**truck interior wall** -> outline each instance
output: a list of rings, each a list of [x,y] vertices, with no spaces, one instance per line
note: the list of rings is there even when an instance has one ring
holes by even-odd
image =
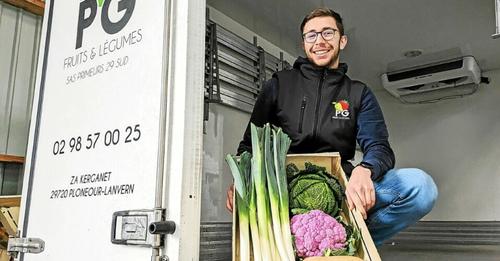
[[[0,1],[0,121],[0,154],[5,154],[25,157],[27,140],[36,71],[37,58],[42,18]],[[22,167],[11,164],[0,164],[0,194],[21,194],[22,182]]]
[[[426,171],[434,178],[439,190],[439,196],[434,208],[424,219],[430,221],[500,221],[500,213],[497,201],[500,196],[500,162],[498,158],[500,154],[500,114],[498,108],[498,101],[500,97],[500,70],[494,70],[482,74],[490,79],[490,84],[481,84],[475,94],[462,98],[441,101],[436,103],[411,105],[402,104],[383,90],[376,91],[376,95],[382,107],[390,135],[390,141],[396,155],[396,167],[418,167]]]
[[[205,123],[204,146],[204,161],[202,183],[202,191],[201,222],[230,222],[232,218],[230,214],[226,209],[226,190],[232,182],[232,177],[224,159],[227,154],[235,154],[238,146],[251,114],[223,104],[210,104],[209,115],[209,120]],[[220,12],[216,9],[209,7],[209,18],[219,25],[236,34],[249,42],[253,43],[253,37],[256,35],[258,44],[266,51],[279,58],[282,51],[285,59],[291,64],[296,59],[284,50],[282,50]]]
[[[233,218],[226,209],[226,190],[232,182],[232,177],[229,169],[224,159],[227,154],[235,154],[236,150],[249,119],[249,114],[227,106],[215,104],[211,104],[210,109],[209,121],[206,124],[206,132],[204,136],[204,157],[202,185],[202,222],[217,221],[223,221],[230,222]]]
[[[500,197],[500,193],[496,188],[500,182],[500,163],[494,159],[500,154],[500,141],[497,136],[500,131],[500,117],[496,108],[496,102],[500,96],[500,69],[483,73],[492,80],[489,85],[482,84],[475,94],[467,97],[428,104],[407,105],[400,102],[381,88],[373,88],[382,107],[390,133],[391,144],[396,154],[396,167],[418,167],[428,172],[435,180],[439,188],[440,195],[433,211],[423,219],[444,221],[461,220],[465,221],[500,220],[500,209],[494,207],[488,208],[477,202]],[[205,196],[211,190],[218,194],[225,190],[232,180],[222,157],[228,153],[233,153],[241,137],[241,133],[248,119],[248,115],[234,109],[226,108],[218,111],[219,105],[210,110],[215,114],[208,123],[214,127],[212,119],[222,117],[216,113],[222,113],[226,121],[230,119],[239,121],[240,129],[234,129],[229,136],[227,129],[223,138],[209,137],[210,132],[208,127],[205,144],[205,155],[209,154],[210,158],[205,160],[205,168],[213,170],[222,168],[222,176],[214,180],[213,174],[204,176]],[[202,220],[230,220],[224,205],[225,191],[222,196],[211,195],[207,199],[216,201],[206,203],[202,207]],[[213,8],[209,8],[210,19],[251,42],[255,33]],[[280,48],[259,37],[258,43],[275,55],[279,54]],[[293,64],[295,57],[293,50],[285,54],[286,60]],[[357,150],[355,162],[359,161],[363,155]],[[345,57],[347,61],[351,58],[347,51]],[[222,146],[213,147],[215,141]],[[209,206],[219,206],[209,210]],[[213,156],[217,153],[219,158]],[[215,152],[220,149],[224,151]]]
[[[289,52],[288,50],[284,50],[253,32],[227,16],[223,13],[212,7],[208,7],[209,11],[209,18],[213,21],[222,26],[228,30],[234,33],[251,43],[253,43],[253,37],[256,36],[258,45],[264,48],[264,50],[268,52],[276,57],[280,58],[280,52],[283,52],[284,59],[292,65],[296,58],[293,52]]]

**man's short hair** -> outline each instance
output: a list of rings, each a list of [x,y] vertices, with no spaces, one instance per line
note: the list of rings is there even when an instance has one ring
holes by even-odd
[[[340,35],[344,35],[344,28],[342,19],[339,13],[336,12],[331,9],[323,7],[319,8],[317,8],[313,10],[307,15],[304,18],[302,22],[300,28],[302,34],[303,30],[306,23],[310,20],[317,17],[333,17],[335,20],[340,33]]]

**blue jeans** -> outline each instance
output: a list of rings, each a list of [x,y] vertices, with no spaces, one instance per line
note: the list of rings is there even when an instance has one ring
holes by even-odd
[[[380,246],[383,242],[393,236],[398,232],[415,223],[421,218],[430,212],[438,195],[437,188],[432,178],[422,170],[414,168],[406,168],[404,169],[393,169],[388,171],[381,179],[374,182],[376,198],[376,202],[373,208],[369,210],[366,223],[376,246]]]

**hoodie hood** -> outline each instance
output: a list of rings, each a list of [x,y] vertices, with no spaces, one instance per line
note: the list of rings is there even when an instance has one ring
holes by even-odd
[[[335,69],[332,69],[324,67],[319,67],[310,62],[307,58],[302,57],[298,57],[294,63],[293,68],[301,71],[302,75],[307,78],[311,79],[319,77],[322,75],[331,83],[336,83],[341,81],[345,76],[347,72],[348,68],[347,64],[343,63],[339,63],[339,67]]]

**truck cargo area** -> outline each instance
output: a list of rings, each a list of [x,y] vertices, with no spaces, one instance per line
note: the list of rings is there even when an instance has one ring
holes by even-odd
[[[297,57],[304,55],[300,25],[304,16],[317,7],[328,7],[342,14],[348,44],[340,55],[341,62],[347,63],[349,77],[364,82],[374,93],[383,112],[396,162],[396,168],[420,168],[432,176],[440,192],[432,212],[376,249],[383,260],[492,260],[500,259],[500,109],[500,0],[387,1],[311,0],[175,0],[158,3],[128,0],[76,1],[70,14],[58,9],[70,4],[61,0],[3,0],[0,6],[0,261],[9,260],[6,251],[9,237],[35,237],[49,232],[60,241],[63,234],[76,228],[74,220],[82,218],[80,233],[71,245],[83,240],[82,249],[99,240],[112,244],[105,256],[120,252],[135,261],[147,256],[151,260],[232,260],[232,215],[226,208],[226,191],[234,181],[225,160],[226,154],[235,154],[263,85],[275,72],[292,68]],[[60,261],[57,246],[40,236],[45,241],[46,260]],[[45,260],[22,247],[16,260]],[[358,144],[352,163],[358,164],[364,155]],[[151,220],[165,232],[147,233]],[[100,230],[105,231],[98,239],[87,236]],[[89,251],[88,256],[97,260],[103,255]],[[125,20],[122,31],[117,30],[119,18]],[[75,208],[67,213],[59,212],[59,208]],[[122,10],[105,15],[109,8]],[[80,74],[68,75],[78,68]]]

